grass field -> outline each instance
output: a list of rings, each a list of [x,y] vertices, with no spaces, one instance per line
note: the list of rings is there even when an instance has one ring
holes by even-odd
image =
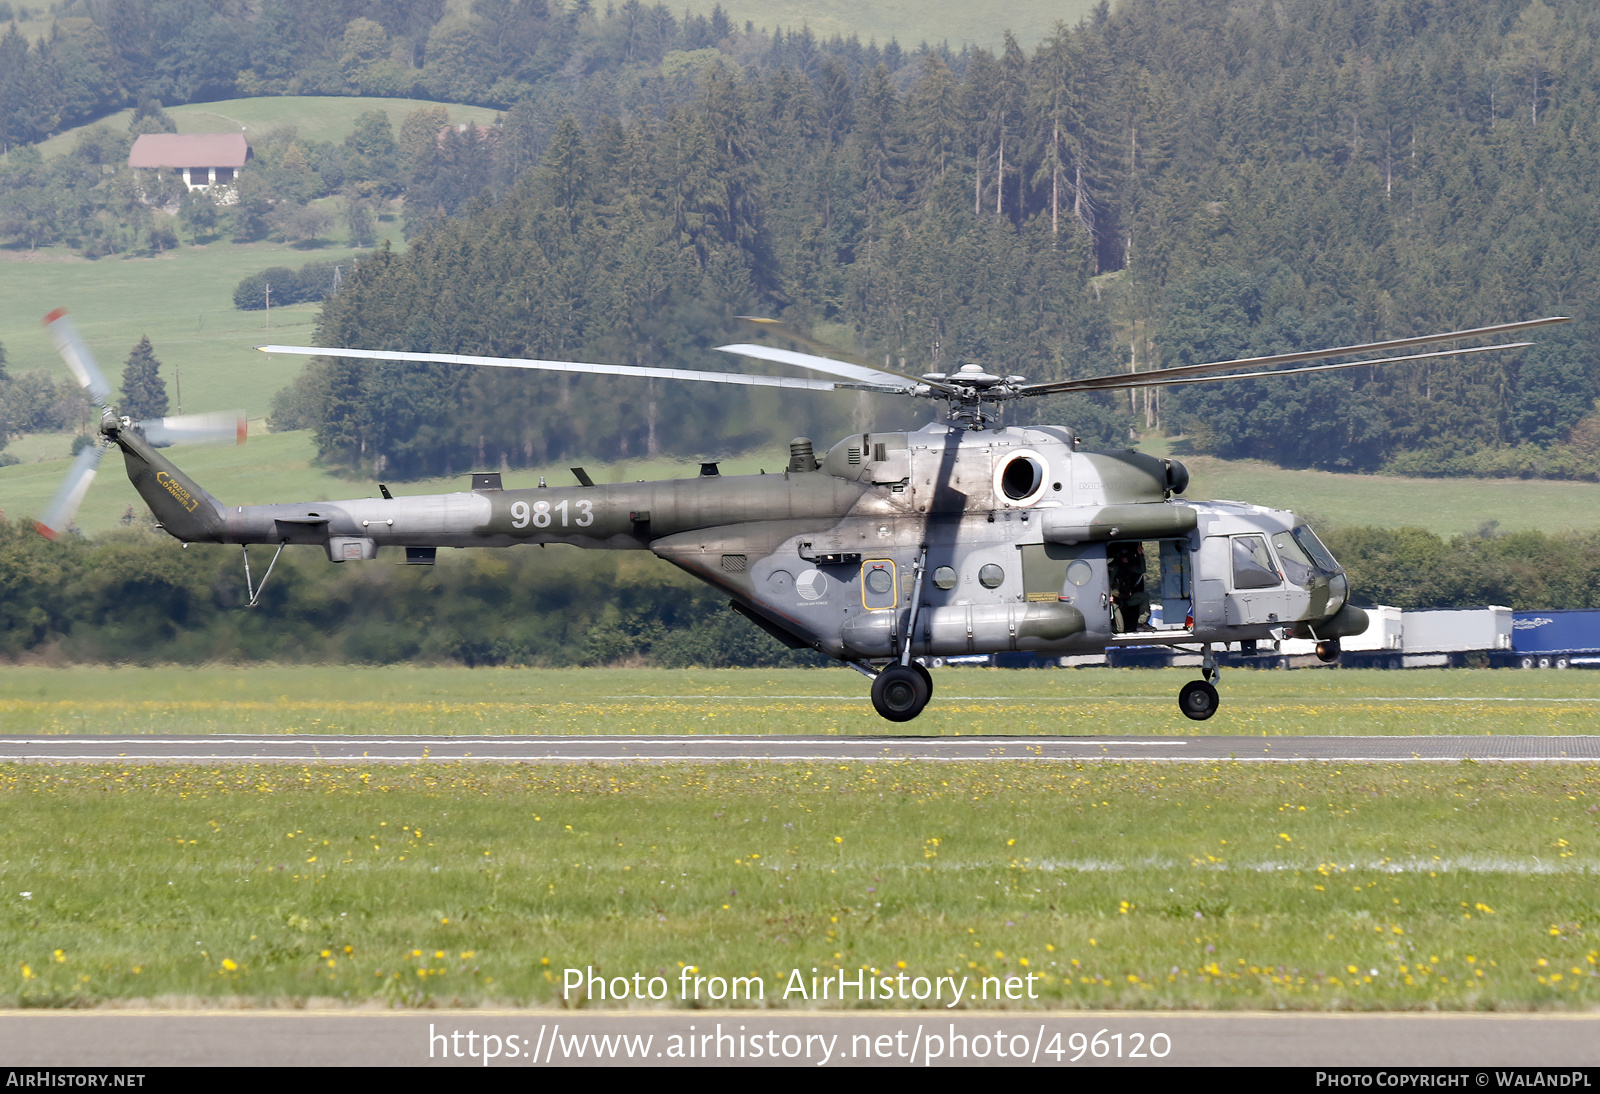
[[[1592,767],[1149,765],[905,763],[807,765],[379,766],[0,766],[5,856],[0,862],[0,1006],[74,1006],[137,998],[163,1004],[308,998],[411,1006],[557,1002],[564,968],[664,977],[676,996],[682,973],[760,979],[764,1006],[840,1006],[783,996],[791,970],[966,978],[963,1006],[1068,1008],[1521,1009],[1591,1008],[1596,1005],[1600,776]],[[1030,975],[1036,1002],[996,1003],[1001,982]]]
[[[12,375],[42,368],[61,380],[69,376],[40,322],[44,314],[65,306],[113,388],[119,385],[124,361],[142,335],[151,338],[175,411],[180,383],[185,412],[242,408],[252,417],[264,417],[272,397],[304,367],[304,358],[262,355],[251,348],[266,341],[300,345],[311,340],[319,304],[272,308],[270,331],[264,311],[239,311],[233,307],[232,293],[239,280],[273,266],[298,267],[311,260],[347,263],[362,251],[334,245],[306,250],[275,243],[240,244],[217,241],[201,247],[186,246],[158,257],[110,257],[89,261],[64,250],[0,251],[0,296],[8,303],[0,317],[0,336]],[[398,218],[379,223],[382,233],[398,238]]]
[[[0,733],[249,733],[586,734],[882,734],[890,729],[870,708],[868,682],[848,668],[768,670],[369,668],[259,665],[190,668],[0,667]],[[1224,671],[1221,710],[1200,729],[1176,710],[1176,694],[1194,670],[1006,670],[947,668],[934,670],[935,696],[922,716],[892,730],[911,735],[1056,734],[1236,735],[1593,734],[1600,714],[1600,692],[1592,675],[1579,671],[1373,670]]]
[[[957,3],[950,0],[872,0],[852,4],[845,0],[790,0],[778,5],[751,0],[727,0],[721,5],[737,27],[748,21],[769,29],[781,26],[796,30],[805,25],[821,38],[855,33],[863,43],[874,38],[881,46],[893,38],[909,50],[926,41],[932,43],[946,41],[957,50],[966,42],[997,51],[1003,46],[1003,32],[1009,29],[1027,52],[1050,34],[1058,20],[1073,25],[1088,16],[1094,6],[1092,0],[1012,0],[1006,3]],[[694,5],[691,10],[709,10],[703,5]]]
[[[324,142],[340,142],[353,131],[356,117],[365,112],[382,109],[388,116],[397,135],[406,114],[423,107],[445,106],[454,125],[469,122],[482,126],[493,122],[499,111],[495,108],[398,98],[323,96],[267,96],[171,106],[164,109],[177,125],[178,133],[225,133],[258,131],[291,124],[305,139]],[[46,157],[65,153],[75,145],[80,127],[60,133],[37,146]],[[131,107],[88,124],[104,125],[118,132],[126,132],[134,114]]]
[[[181,380],[183,407],[189,411],[243,408],[254,419],[266,415],[272,397],[304,367],[303,358],[265,358],[251,348],[268,340],[296,344],[310,341],[318,306],[309,304],[273,309],[269,322],[264,312],[240,312],[233,307],[232,290],[244,278],[274,265],[295,268],[309,261],[344,262],[364,252],[342,246],[301,247],[269,242],[239,244],[218,240],[199,247],[185,245],[158,257],[111,257],[88,261],[63,248],[0,250],[0,298],[8,303],[0,317],[0,337],[12,374],[43,369],[62,379],[68,375],[38,320],[56,307],[66,307],[114,387],[131,347],[145,334],[152,340],[175,405]],[[182,132],[235,131],[240,123],[255,129],[290,123],[317,140],[338,140],[351,131],[357,114],[384,108],[397,126],[409,110],[434,103],[402,99],[273,97],[174,107],[171,112]],[[490,122],[496,113],[488,108],[450,106],[452,121]],[[402,247],[398,215],[387,215],[377,223],[380,237]],[[77,137],[73,130],[40,145],[47,154],[66,150]],[[99,123],[126,128],[129,111]],[[0,480],[0,505],[4,505],[5,484]]]
[[[1501,531],[1600,529],[1600,483],[1504,479],[1427,479],[1290,470],[1250,461],[1229,461],[1206,457],[1184,459],[1192,474],[1190,498],[1226,498],[1293,510],[1323,525],[1350,526],[1421,527],[1443,536],[1474,532],[1486,521],[1497,521]]]
[[[1192,499],[1230,499],[1292,510],[1320,524],[1343,526],[1421,527],[1443,536],[1474,532],[1486,521],[1497,521],[1501,531],[1589,529],[1600,528],[1600,483],[1509,479],[1431,479],[1284,469],[1259,461],[1180,455],[1192,475],[1188,495]],[[1154,434],[1141,440],[1139,449],[1161,456],[1171,455],[1171,439]]]

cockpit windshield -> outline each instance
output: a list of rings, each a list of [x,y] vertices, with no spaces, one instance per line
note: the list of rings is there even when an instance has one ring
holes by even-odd
[[[1296,540],[1293,533],[1285,531],[1275,533],[1272,537],[1273,545],[1277,552],[1284,577],[1293,584],[1302,587],[1308,587],[1317,575],[1316,566],[1312,559]]]
[[[1342,572],[1332,555],[1308,525],[1302,524],[1293,529],[1292,536],[1295,541],[1311,559],[1319,570],[1330,575],[1337,574]]]

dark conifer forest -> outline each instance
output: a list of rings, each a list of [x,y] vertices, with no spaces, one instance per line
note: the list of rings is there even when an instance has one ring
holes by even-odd
[[[1596,276],[1600,4],[1453,0],[1126,0],[1040,42],[985,49],[819,39],[803,28],[734,26],[724,14],[578,0],[477,0],[460,16],[438,1],[65,0],[53,7],[50,34],[28,43],[14,24],[0,38],[0,141],[23,144],[118,107],[265,94],[406,94],[501,106],[499,125],[440,136],[424,116],[395,146],[386,131],[341,151],[347,159],[383,144],[405,201],[409,251],[375,255],[327,307],[320,336],[329,344],[707,366],[740,312],[784,317],[871,354],[932,370],[970,359],[1038,379],[1411,334],[1563,312],[1581,320],[1528,352],[1354,374],[1175,391],[1133,404],[1065,400],[1026,411],[1109,441],[1150,425],[1186,434],[1197,451],[1321,468],[1592,477],[1600,467],[1600,422],[1591,416],[1596,377],[1586,306]],[[736,448],[753,413],[744,395],[424,370],[318,366],[280,400],[282,423],[315,425],[323,455],[338,465],[402,477],[490,463]],[[793,411],[816,429],[843,428],[850,415],[903,424],[892,407]],[[21,208],[18,239],[41,220]]]
[[[1146,402],[1063,400],[1024,411],[1109,441],[1153,424],[1187,435],[1197,451],[1329,469],[1591,477],[1600,445],[1587,305],[1596,273],[1600,4],[1402,2],[1230,4],[1193,0],[1130,0],[1027,50],[881,49],[793,34],[731,34],[712,47],[618,68],[610,99],[589,83],[567,100],[521,99],[493,131],[453,133],[423,150],[405,181],[410,250],[375,255],[324,309],[322,344],[709,367],[709,347],[741,336],[731,317],[753,311],[824,331],[867,355],[936,370],[970,359],[1039,379],[1364,341],[1560,313],[1580,319],[1524,354],[1171,392]],[[312,368],[290,401],[328,459],[397,476],[588,455],[705,451],[738,441],[746,396],[582,381],[344,364]],[[669,61],[695,67],[693,81],[665,76]]]

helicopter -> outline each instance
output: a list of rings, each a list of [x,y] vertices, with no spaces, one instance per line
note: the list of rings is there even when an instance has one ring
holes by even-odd
[[[225,506],[157,451],[164,442],[244,439],[243,412],[135,422],[115,414],[105,379],[62,310],[44,318],[53,340],[80,384],[102,407],[98,443],[84,450],[36,528],[53,539],[67,528],[105,451],[121,449],[129,478],[165,532],[181,542],[241,544],[251,607],[287,544],[320,545],[333,563],[373,560],[384,546],[404,550],[403,564],[432,565],[439,549],[561,543],[588,548],[649,551],[728,595],[731,608],[790,648],[818,650],[869,677],[874,710],[892,723],[917,718],[934,693],[925,659],[1016,651],[1053,656],[1136,644],[1200,649],[1201,677],[1182,686],[1177,706],[1190,720],[1208,720],[1219,707],[1217,646],[1285,638],[1313,639],[1322,662],[1338,660],[1341,640],[1365,631],[1367,614],[1352,605],[1348,576],[1308,524],[1292,512],[1234,501],[1188,501],[1189,471],[1178,461],[1131,450],[1092,450],[1066,425],[1003,426],[997,412],[1008,402],[1058,394],[1280,377],[1526,348],[1526,341],[1396,353],[1458,340],[1495,338],[1567,321],[1560,316],[1363,344],[1037,383],[965,362],[955,372],[913,375],[862,361],[768,319],[748,319],[753,328],[816,353],[756,341],[717,347],[732,355],[822,373],[826,378],[327,347],[258,346],[263,352],[403,363],[443,363],[820,391],[853,390],[944,402],[945,417],[915,430],[853,433],[819,453],[809,438],[794,438],[782,473],[725,477],[711,461],[694,478],[602,485],[574,466],[576,485],[505,490],[498,472],[473,473],[465,492],[396,497],[382,483],[379,498],[244,506]],[[277,547],[259,584],[249,569],[251,544]]]

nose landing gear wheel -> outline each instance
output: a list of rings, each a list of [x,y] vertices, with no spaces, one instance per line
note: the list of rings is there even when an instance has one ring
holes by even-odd
[[[1217,689],[1207,681],[1191,681],[1181,689],[1179,697],[1179,707],[1183,714],[1192,720],[1203,721],[1211,717],[1216,711],[1220,702]]]
[[[874,708],[885,719],[896,722],[904,722],[918,717],[930,698],[931,690],[923,675],[914,668],[895,664],[884,668],[874,680],[871,691]]]

